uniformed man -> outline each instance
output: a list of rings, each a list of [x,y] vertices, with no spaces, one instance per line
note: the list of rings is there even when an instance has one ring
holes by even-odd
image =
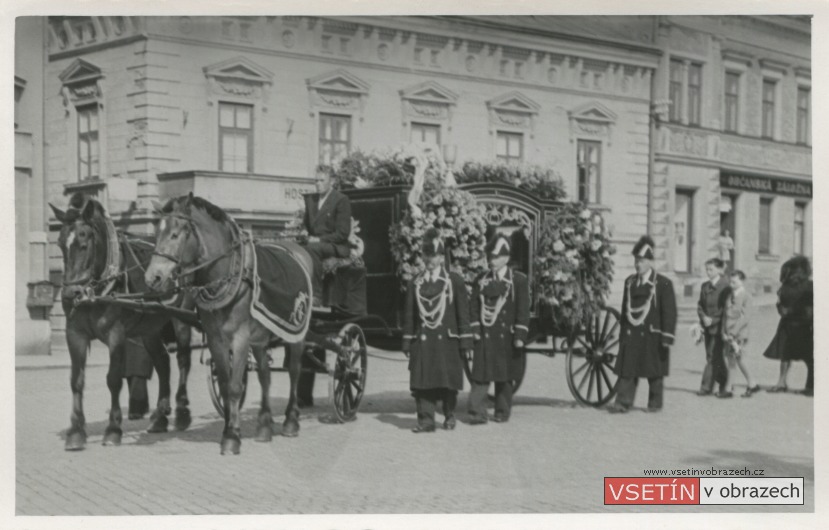
[[[625,413],[632,407],[639,377],[647,377],[649,384],[647,412],[659,412],[663,405],[663,380],[669,370],[669,349],[673,345],[677,316],[677,311],[672,281],[656,272],[653,267],[655,247],[653,240],[644,235],[633,248],[636,273],[627,278],[624,285],[620,350],[614,371],[619,377],[616,388],[617,392],[616,402],[609,407],[609,411],[615,413]]]
[[[486,249],[490,270],[482,274],[474,284],[471,304],[471,325],[475,340],[474,355],[471,373],[472,386],[469,399],[470,424],[487,424],[487,392],[490,381],[495,383],[495,411],[493,419],[497,422],[507,422],[510,416],[512,396],[512,381],[522,373],[522,364],[525,360],[523,349],[528,332],[530,306],[528,280],[523,273],[514,271],[507,266],[510,259],[511,250],[509,238],[498,233],[488,241]]]
[[[463,354],[472,347],[472,335],[469,328],[469,312],[468,297],[463,279],[460,275],[447,271],[444,265],[444,245],[437,230],[431,229],[426,232],[422,246],[426,270],[408,283],[405,310],[403,333],[403,350],[409,358],[410,389],[416,401],[418,424],[412,431],[416,433],[435,432],[435,412],[437,400],[442,402],[445,429],[452,430],[457,425],[454,414],[457,400],[457,394],[463,387]]]

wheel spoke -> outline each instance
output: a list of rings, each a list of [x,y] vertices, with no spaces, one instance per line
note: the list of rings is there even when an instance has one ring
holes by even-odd
[[[578,386],[579,393],[582,389],[587,379],[590,374],[590,370],[587,370],[581,380]],[[585,363],[585,366],[589,366],[590,362],[586,362],[588,363]]]
[[[605,346],[601,349],[605,352],[610,349],[617,345],[619,342],[619,338],[616,338],[615,340],[608,345]]]
[[[579,368],[572,372],[572,376],[574,377],[580,373],[583,370],[590,364],[589,361],[585,360],[585,361]]]
[[[603,340],[607,340],[607,338],[612,337],[613,337],[617,329],[619,328],[620,324],[618,320],[615,323],[608,333],[604,338]],[[618,342],[618,337],[617,340]]]
[[[586,350],[590,350],[593,348],[585,342],[580,335],[576,335],[576,340],[582,344]]]
[[[350,379],[350,383],[358,393],[358,394],[362,392],[363,390],[362,385],[358,382],[357,381],[352,379],[351,381]]]
[[[599,316],[600,315],[596,314],[593,320],[593,342],[594,346],[599,343],[600,337],[600,332],[601,334],[600,327]]]
[[[602,330],[599,337],[600,342],[604,342],[607,336],[607,329],[609,322],[610,318],[612,314],[610,311],[606,311],[605,313],[604,324],[603,322]]]
[[[605,371],[603,366],[599,366],[598,368],[602,377],[607,385],[608,389],[612,391],[613,387],[613,383],[612,385]]]
[[[592,394],[594,383],[595,369],[595,365],[591,365],[589,372],[589,379],[588,390],[586,396],[588,400],[589,401]]]
[[[347,402],[348,406],[347,409],[349,413],[353,408],[354,401],[354,397],[352,389],[350,385],[345,386],[345,397],[344,402]]]
[[[600,403],[603,399],[602,386],[602,379],[599,375],[600,371],[602,376],[605,375],[601,372],[602,368],[600,364],[596,364],[594,370],[596,373],[597,388],[598,400]]]

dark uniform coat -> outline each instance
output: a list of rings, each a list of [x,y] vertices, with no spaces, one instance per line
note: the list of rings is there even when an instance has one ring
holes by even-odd
[[[622,377],[663,377],[669,374],[669,348],[673,343],[677,317],[677,311],[673,286],[670,280],[652,270],[641,285],[637,274],[628,277],[625,282],[622,309],[621,341],[619,355],[615,367],[616,374]],[[633,321],[642,318],[643,312],[647,312],[642,323],[636,326]],[[644,306],[642,313],[635,310]]]
[[[335,248],[337,257],[348,257],[351,249],[348,239],[351,231],[351,206],[348,197],[333,188],[320,209],[318,206],[320,195],[315,193],[305,195],[305,211],[303,223],[310,236],[319,237],[322,243],[331,243]]]
[[[471,380],[479,382],[500,382],[512,380],[521,374],[524,360],[523,351],[516,351],[513,344],[515,340],[526,341],[529,323],[529,290],[527,277],[522,272],[515,272],[508,268],[503,279],[498,279],[496,273],[489,271],[480,276],[474,285],[471,306],[472,331],[476,337]],[[502,293],[506,293],[506,300],[493,324],[489,327],[484,325],[481,313],[482,309],[482,296],[488,305],[492,306]]]
[[[408,283],[403,328],[403,351],[410,352],[409,368],[410,372],[410,389],[415,390],[446,388],[456,390],[463,390],[463,362],[460,350],[472,348],[472,336],[469,325],[469,311],[468,296],[464,282],[460,275],[441,269],[438,281],[431,281],[429,272],[420,275]],[[417,289],[425,300],[424,307],[427,312],[433,309],[438,305],[437,297],[448,284],[450,288],[451,296],[447,296],[445,313],[437,328],[431,329],[423,325],[417,301]]]

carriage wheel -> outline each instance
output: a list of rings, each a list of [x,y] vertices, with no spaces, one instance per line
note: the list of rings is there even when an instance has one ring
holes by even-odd
[[[512,395],[514,396],[517,392],[523,381],[526,371],[527,355],[525,352],[519,369],[520,372],[516,378],[512,380]],[[471,385],[473,381],[471,376],[472,372],[472,362],[464,358],[464,370],[467,380]],[[488,398],[494,401],[494,395],[490,394],[489,393]]]
[[[209,394],[214,407],[220,416],[224,417],[225,409],[221,394],[216,364],[210,356],[207,365],[207,379]],[[243,376],[243,389],[240,401],[240,410],[243,407],[246,395],[248,379],[248,366],[246,366]]]
[[[603,308],[593,316],[586,327],[574,334],[570,341],[566,360],[567,366],[566,378],[572,395],[581,403],[598,407],[608,402],[614,396],[617,377],[613,370],[618,355],[620,334],[620,313],[612,308]]]
[[[362,330],[357,324],[349,323],[341,329],[336,339],[343,350],[337,357],[333,377],[333,395],[334,415],[340,423],[354,421],[365,391],[367,372],[367,347],[365,337]]]

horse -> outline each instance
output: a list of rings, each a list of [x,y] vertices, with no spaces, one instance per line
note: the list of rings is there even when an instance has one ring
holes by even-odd
[[[66,212],[49,204],[61,225],[58,241],[63,257],[64,268],[61,301],[66,317],[66,338],[71,360],[70,384],[73,396],[71,425],[66,434],[65,449],[69,451],[83,450],[86,444],[85,418],[83,408],[83,395],[87,354],[91,342],[97,339],[108,346],[110,359],[106,381],[111,394],[111,407],[103,441],[104,446],[119,446],[122,438],[120,396],[124,376],[126,343],[129,338],[140,339],[150,356],[159,379],[159,393],[156,408],[151,415],[148,433],[167,432],[170,409],[170,363],[161,332],[171,323],[175,330],[180,378],[176,398],[175,428],[185,430],[191,422],[186,384],[191,365],[190,327],[165,315],[151,315],[125,307],[108,304],[78,303],[91,296],[101,297],[111,293],[142,292],[146,290],[142,271],[148,261],[153,246],[149,238],[127,237],[117,232],[101,204],[93,198],[85,201],[82,195],[75,194]]]
[[[304,329],[288,337],[283,333],[275,332],[255,317],[253,311],[256,256],[265,245],[254,246],[253,242],[223,210],[204,199],[191,194],[172,199],[162,206],[156,202],[156,209],[161,217],[155,250],[145,275],[145,281],[150,288],[163,292],[171,287],[178,277],[192,274],[194,288],[198,289],[195,302],[212,358],[216,364],[220,391],[223,400],[225,425],[221,441],[221,454],[239,454],[241,446],[240,401],[243,391],[243,376],[250,350],[254,354],[262,394],[255,440],[259,442],[270,442],[273,435],[273,423],[269,402],[270,371],[266,349],[275,336],[286,345],[290,383],[290,393],[281,435],[294,438],[299,432],[299,409],[297,403],[297,386],[310,310],[310,275],[313,265],[310,255],[296,243],[286,241],[279,244],[294,258],[284,260],[292,271],[305,270],[299,293],[293,301],[284,296],[282,301],[295,309],[286,319],[298,318],[306,323]]]

